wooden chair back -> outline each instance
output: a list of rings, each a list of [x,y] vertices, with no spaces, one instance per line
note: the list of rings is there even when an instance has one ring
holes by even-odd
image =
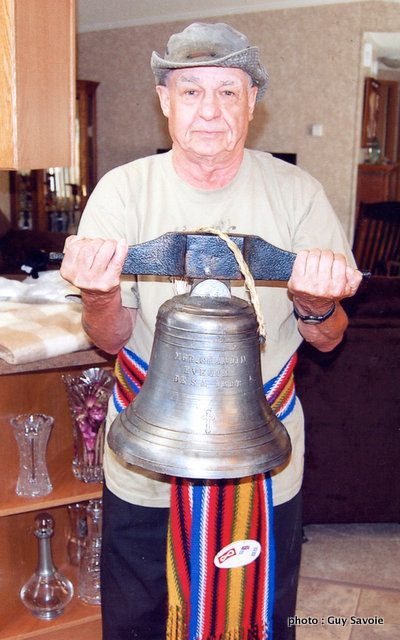
[[[359,269],[371,271],[372,275],[400,276],[400,201],[384,201],[386,202],[361,203],[356,228],[353,248],[353,252]]]

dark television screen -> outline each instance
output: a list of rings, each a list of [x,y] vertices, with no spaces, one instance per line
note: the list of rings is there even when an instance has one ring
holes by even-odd
[[[297,163],[297,153],[270,152],[273,156],[289,163],[296,165]]]

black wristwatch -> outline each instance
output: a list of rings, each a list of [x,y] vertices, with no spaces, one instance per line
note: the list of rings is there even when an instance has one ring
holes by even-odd
[[[308,324],[319,324],[325,321],[332,316],[336,308],[335,302],[333,302],[332,307],[323,315],[316,316],[312,315],[304,315],[300,314],[294,304],[294,314],[296,319],[300,319],[303,323]]]

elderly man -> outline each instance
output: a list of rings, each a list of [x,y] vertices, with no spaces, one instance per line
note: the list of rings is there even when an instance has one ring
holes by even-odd
[[[140,159],[112,170],[100,180],[85,209],[77,235],[67,239],[61,275],[81,289],[84,328],[99,348],[118,355],[116,369],[118,381],[108,415],[108,425],[141,387],[149,361],[158,306],[175,294],[179,283],[141,276],[128,283],[119,277],[129,245],[145,242],[169,231],[194,230],[206,226],[230,232],[258,235],[275,245],[298,253],[288,285],[257,287],[268,331],[267,347],[262,352],[262,371],[267,396],[290,434],[293,451],[288,465],[271,473],[235,482],[215,483],[216,498],[210,500],[200,533],[193,531],[195,505],[190,493],[190,482],[178,482],[126,465],[106,446],[104,457],[105,482],[102,575],[103,640],[161,640],[165,638],[198,640],[238,638],[287,640],[294,637],[294,628],[288,625],[288,617],[294,615],[301,542],[301,486],[303,467],[303,415],[292,381],[297,349],[303,339],[322,351],[332,350],[342,339],[348,320],[339,300],[355,294],[361,280],[342,230],[319,183],[303,171],[264,153],[245,149],[246,134],[256,105],[266,92],[268,77],[257,50],[244,35],[225,24],[195,24],[170,37],[164,57],[154,52],[151,61],[162,111],[168,119],[173,149],[168,153]],[[217,569],[213,560],[222,530],[234,540],[252,537],[261,543],[261,555],[244,567]],[[198,577],[196,571],[198,536],[211,552]],[[232,294],[245,298],[247,294],[236,282]],[[253,528],[251,536],[245,536],[247,516]],[[179,522],[179,510],[188,515]],[[274,396],[267,390],[278,389]]]

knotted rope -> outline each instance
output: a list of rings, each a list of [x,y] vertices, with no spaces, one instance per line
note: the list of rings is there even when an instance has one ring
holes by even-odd
[[[260,342],[265,342],[267,334],[262,310],[254,279],[241,251],[235,242],[230,238],[228,234],[218,229],[211,227],[203,227],[196,230],[195,232],[199,232],[210,233],[218,236],[225,242],[236,258],[239,268],[244,278],[245,284],[249,293],[252,305],[254,309],[258,324],[258,331],[260,338]]]

